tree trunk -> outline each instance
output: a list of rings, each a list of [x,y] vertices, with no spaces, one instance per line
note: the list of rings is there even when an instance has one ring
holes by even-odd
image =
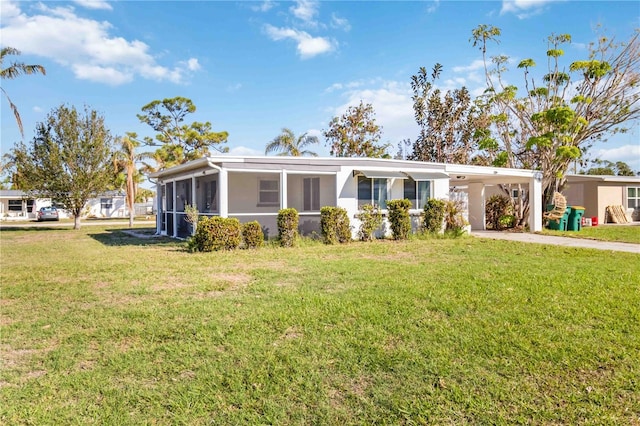
[[[74,213],[74,230],[79,230],[81,227],[81,218],[79,213]]]
[[[134,213],[135,213],[133,209],[129,209],[129,228],[133,228],[134,218]]]

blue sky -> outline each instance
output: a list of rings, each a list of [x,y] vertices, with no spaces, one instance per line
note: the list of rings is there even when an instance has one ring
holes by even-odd
[[[188,121],[211,121],[215,130],[229,132],[228,146],[234,154],[263,155],[265,145],[287,126],[297,134],[307,133],[320,136],[321,145],[314,150],[322,155],[329,155],[321,134],[333,116],[341,115],[349,105],[357,105],[361,99],[374,105],[378,125],[383,126],[383,140],[396,145],[401,139],[417,137],[411,101],[410,77],[423,65],[429,69],[438,61],[445,67],[439,85],[444,89],[466,86],[474,93],[482,91],[484,81],[479,66],[480,52],[469,43],[471,30],[481,24],[489,24],[502,28],[502,40],[493,53],[511,56],[515,61],[530,57],[543,64],[549,34],[571,33],[573,44],[566,49],[567,63],[586,57],[586,45],[595,38],[594,28],[599,24],[619,40],[627,40],[640,25],[640,7],[637,1],[536,1],[528,0],[480,2],[442,1],[385,2],[349,1],[198,1],[66,1],[19,2],[2,0],[0,4],[1,25],[0,44],[22,50],[21,62],[46,66],[47,76],[28,76],[2,81],[2,86],[18,107],[24,123],[26,142],[33,137],[36,123],[44,120],[48,112],[62,103],[90,107],[103,113],[113,134],[120,135],[133,130],[141,136],[154,136],[151,128],[137,121],[142,106],[153,100],[177,96],[191,98],[198,108]],[[594,147],[590,156],[613,161],[622,160],[640,171],[640,128],[635,122],[631,132]],[[5,98],[1,100],[1,153],[7,152],[21,137]],[[520,74],[513,73],[511,83],[521,86]]]

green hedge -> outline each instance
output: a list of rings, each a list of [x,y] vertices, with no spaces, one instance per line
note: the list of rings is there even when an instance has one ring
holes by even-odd
[[[411,201],[407,199],[396,199],[387,201],[387,207],[389,220],[392,233],[394,239],[399,240],[407,239],[411,231],[411,221],[409,213],[409,209],[411,208]]]
[[[445,214],[445,202],[442,200],[430,198],[425,205],[422,217],[422,229],[427,232],[434,233],[440,233],[443,231],[443,227]]]
[[[282,247],[290,247],[294,246],[296,238],[298,234],[298,230],[299,218],[297,210],[293,208],[287,208],[279,211],[277,219],[277,223],[280,243]]]
[[[321,233],[325,244],[347,243],[347,242],[351,241],[351,228],[349,218],[346,209],[338,207],[329,206],[321,207]]]
[[[358,235],[361,241],[372,241],[374,238],[374,232],[382,226],[383,222],[383,216],[379,209],[370,204],[366,204],[361,207],[361,213],[359,213],[358,218],[360,221],[360,225]]]
[[[264,241],[264,236],[261,225],[256,221],[251,221],[253,222],[248,222],[242,225],[242,234],[245,248],[251,249],[261,247]]]
[[[225,218],[214,216],[215,217],[203,218],[199,220],[195,234],[189,239],[188,246],[191,251],[197,251],[208,252],[220,250],[231,250],[236,249],[240,246],[241,240],[241,225],[237,218]]]

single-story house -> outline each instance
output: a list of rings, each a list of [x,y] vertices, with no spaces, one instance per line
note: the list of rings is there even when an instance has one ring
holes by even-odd
[[[567,200],[567,205],[576,205],[585,207],[585,217],[597,217],[601,223],[606,223],[606,206],[622,205],[628,216],[635,221],[640,221],[640,176],[618,176],[596,175],[567,175],[567,183],[563,192]]]
[[[280,209],[291,207],[299,211],[301,233],[319,232],[320,208],[324,206],[338,206],[347,210],[355,234],[359,226],[357,218],[360,207],[365,204],[377,205],[384,212],[386,200],[408,197],[412,202],[412,215],[418,216],[429,198],[449,198],[452,193],[468,202],[467,217],[472,230],[485,229],[485,188],[501,184],[524,184],[529,188],[530,214],[529,221],[531,232],[542,230],[542,210],[541,176],[539,172],[528,170],[370,158],[305,157],[247,157],[222,155],[201,158],[151,174],[157,185],[157,233],[176,237],[187,237],[191,231],[185,215],[185,206],[194,204],[203,216],[236,217],[242,222],[257,220],[267,235],[277,235],[277,214]]]
[[[3,220],[36,220],[37,211],[42,207],[47,207],[53,204],[51,198],[34,199],[29,197],[27,193],[17,190],[0,190],[0,218]],[[129,216],[124,193],[117,191],[109,191],[97,197],[89,199],[82,213],[82,217],[111,218],[124,218]],[[135,206],[136,214],[151,214],[153,203],[137,203]],[[66,209],[59,207],[60,218],[69,218],[72,216]]]
[[[49,199],[39,199],[29,198],[23,191],[15,190],[0,190],[0,219],[5,220],[21,220],[36,219],[36,213],[41,207],[50,206],[52,201]]]

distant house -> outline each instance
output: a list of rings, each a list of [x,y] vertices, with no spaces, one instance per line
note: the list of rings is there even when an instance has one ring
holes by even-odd
[[[417,218],[429,198],[448,198],[453,194],[467,202],[467,217],[472,229],[485,229],[485,189],[500,184],[522,184],[527,186],[531,205],[529,221],[531,231],[542,230],[542,212],[541,175],[537,172],[528,170],[432,163],[385,159],[360,158],[256,157],[218,156],[200,158],[150,175],[157,180],[157,231],[162,234],[177,237],[189,236],[190,228],[185,215],[185,205],[195,205],[201,214],[207,216],[236,217],[242,222],[257,220],[268,235],[277,235],[276,217],[280,209],[292,207],[300,213],[300,229],[302,233],[319,232],[320,208],[324,206],[339,206],[347,210],[355,234],[359,225],[357,217],[362,204],[374,204],[385,212],[387,200],[405,198],[412,200],[412,215]]]
[[[640,221],[640,176],[617,176],[595,175],[567,175],[567,184],[563,192],[567,199],[568,205],[577,205],[585,207],[585,217],[598,217],[601,223],[605,223],[606,218],[605,211],[607,206],[618,205],[623,206],[630,218],[635,221]]]
[[[42,206],[51,206],[51,201],[48,199],[39,199],[29,198],[23,191],[13,190],[0,190],[0,219],[5,220],[21,220],[36,219],[36,213]]]
[[[0,218],[3,220],[35,220],[37,211],[42,207],[50,206],[53,204],[50,198],[36,199],[30,198],[26,192],[14,190],[0,190]],[[98,197],[89,199],[82,213],[82,217],[109,218],[124,218],[129,216],[124,193],[116,191],[109,191]],[[142,203],[136,205],[136,214],[150,214],[152,203]],[[68,218],[72,215],[65,209],[59,206],[59,210],[61,218]]]

